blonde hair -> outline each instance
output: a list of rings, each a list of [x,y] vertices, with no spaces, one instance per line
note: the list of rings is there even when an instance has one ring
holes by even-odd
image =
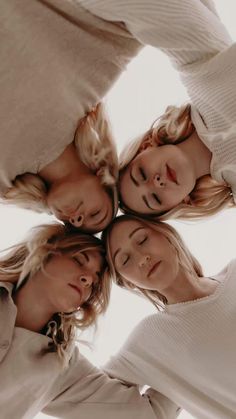
[[[83,303],[78,311],[69,314],[59,313],[55,314],[46,327],[46,332],[52,339],[49,351],[57,352],[62,362],[66,362],[69,348],[75,337],[76,327],[83,329],[95,323],[98,315],[105,312],[109,302],[110,290],[111,285],[107,270],[107,266],[105,260],[105,252],[101,240],[93,236],[79,232],[75,229],[69,229],[61,224],[57,223],[39,226],[34,228],[29,236],[25,241],[10,248],[10,250],[0,261],[0,280],[15,283],[15,292],[38,271],[45,268],[44,266],[53,254],[68,254],[72,256],[76,253],[91,250],[96,251],[104,255],[104,264],[101,279],[93,289],[92,293],[87,301]]]
[[[99,103],[96,107],[86,114],[79,122],[75,134],[74,143],[80,158],[94,174],[100,178],[101,183],[113,200],[113,210],[115,216],[118,206],[116,184],[118,177],[118,160],[114,141],[109,121],[105,112],[103,104]],[[49,209],[46,202],[47,190],[45,182],[36,174],[25,173],[25,174],[17,176],[14,182],[14,186],[6,192],[3,199],[3,203],[12,204],[16,205],[20,207],[33,210],[37,212],[45,212],[50,213]]]
[[[171,226],[168,223],[153,221],[135,216],[126,214],[115,218],[102,234],[102,239],[106,248],[107,255],[107,259],[109,266],[109,274],[115,283],[121,287],[133,290],[147,298],[158,310],[162,309],[168,302],[165,296],[161,294],[157,291],[144,289],[133,284],[128,281],[117,272],[114,264],[112,258],[110,246],[110,236],[115,225],[128,221],[136,221],[161,234],[169,241],[176,251],[180,267],[182,267],[184,271],[198,277],[203,276],[203,272],[200,264],[197,260],[191,253],[185,244],[178,232]]]
[[[149,146],[161,146],[167,144],[177,144],[188,138],[195,130],[195,128],[192,123],[190,114],[191,108],[190,103],[179,108],[173,106],[169,106],[161,117],[155,121],[149,130],[142,136],[132,142],[125,148],[121,154],[119,168],[121,177],[124,170],[137,155]],[[209,175],[205,175],[198,179],[193,190],[189,195],[190,199],[188,203],[182,202],[174,208],[161,215],[149,215],[149,218],[163,220],[172,218],[189,219],[198,219],[215,214],[219,211],[227,207],[231,207],[235,205],[233,200],[231,188],[227,185],[218,183]],[[120,203],[121,209],[125,212],[136,213],[125,205],[120,198]]]

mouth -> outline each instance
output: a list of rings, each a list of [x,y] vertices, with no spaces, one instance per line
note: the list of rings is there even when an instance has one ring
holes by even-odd
[[[176,173],[176,172],[167,165],[166,166],[166,172],[168,180],[172,182],[173,183],[178,184]]]
[[[82,294],[80,288],[73,284],[67,284],[72,288],[79,294],[81,300],[82,297]]]
[[[158,268],[161,262],[160,260],[159,262],[155,263],[151,268],[148,273],[147,277],[149,278]]]

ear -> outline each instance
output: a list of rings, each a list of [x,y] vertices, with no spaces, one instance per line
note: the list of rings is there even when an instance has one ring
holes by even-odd
[[[191,199],[189,195],[187,195],[183,200],[182,202],[187,205],[191,205]]]

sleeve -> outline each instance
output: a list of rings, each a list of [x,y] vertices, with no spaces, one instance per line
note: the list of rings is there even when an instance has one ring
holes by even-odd
[[[123,22],[127,28],[141,43],[161,49],[164,53],[168,55],[175,67],[179,69],[184,65],[205,60],[221,51],[232,43],[232,41],[226,29],[220,20],[216,12],[213,2],[209,0],[102,0],[80,0],[81,5],[94,14],[106,20]]]
[[[141,396],[137,386],[127,384],[122,382],[117,379],[111,378],[106,374],[91,364],[87,359],[82,356],[76,348],[69,367],[61,376],[54,385],[42,411],[44,413],[58,418],[69,419],[102,419],[106,418],[119,419],[166,419],[167,417],[160,414],[161,408],[155,404],[155,396],[152,403],[150,402],[148,395]],[[168,416],[168,418],[172,419],[174,416]]]

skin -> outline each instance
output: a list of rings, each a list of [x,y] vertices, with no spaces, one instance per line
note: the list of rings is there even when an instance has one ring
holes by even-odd
[[[48,191],[46,199],[49,209],[56,218],[62,221],[67,222],[84,231],[94,233],[100,231],[106,227],[112,219],[113,213],[112,201],[106,190],[101,184],[99,177],[95,174],[81,161],[75,148],[74,144],[70,144],[56,160],[50,163],[39,172],[39,176],[44,180],[48,187]]]
[[[212,293],[215,289],[216,283],[208,278],[195,278],[197,276],[183,270],[179,263],[177,253],[174,247],[164,235],[136,220],[128,220],[115,224],[110,234],[109,238],[111,257],[116,270],[125,280],[139,288],[157,291],[166,297],[169,304],[192,300],[204,297]]]
[[[211,153],[200,140],[195,132],[188,139],[177,145],[148,146],[145,150],[140,152],[122,172],[119,186],[123,203],[129,208],[134,211],[141,214],[161,214],[175,207],[182,202],[188,202],[190,193],[194,189],[197,179],[206,174],[210,174],[210,169]]]
[[[34,274],[17,292],[14,297],[15,304],[17,305],[18,310],[17,314],[16,325],[32,330],[37,331],[41,330],[54,314],[60,312],[71,312],[79,308],[90,296],[94,286],[100,279],[104,260],[101,253],[91,250],[70,255],[60,255],[62,254],[53,255],[41,270]]]

